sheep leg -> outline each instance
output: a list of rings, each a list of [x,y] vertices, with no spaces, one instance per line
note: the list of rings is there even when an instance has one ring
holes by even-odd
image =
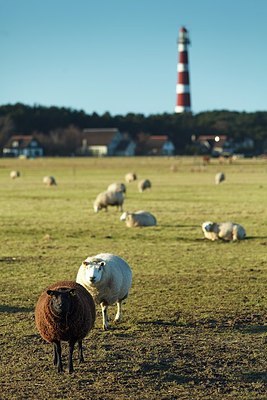
[[[73,371],[73,353],[74,349],[75,341],[69,341],[69,350],[68,367],[69,373],[72,373]]]
[[[107,312],[108,306],[102,302],[101,305],[102,314],[103,322],[103,328],[104,330],[108,330],[108,314]]]
[[[57,365],[57,368],[58,372],[62,372],[63,370],[62,362],[61,351],[61,346],[60,341],[56,341],[53,343],[54,347],[54,365]]]
[[[84,362],[83,351],[82,344],[82,340],[79,340],[78,343],[78,349],[79,361],[80,363]]]
[[[117,302],[117,311],[114,321],[116,323],[120,321],[121,321],[122,313],[122,300],[121,300]]]

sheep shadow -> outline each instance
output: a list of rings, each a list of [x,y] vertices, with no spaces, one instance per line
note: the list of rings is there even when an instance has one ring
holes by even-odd
[[[237,328],[239,332],[243,334],[262,334],[267,333],[267,325],[246,325],[248,326],[238,327],[237,325],[236,330]]]
[[[32,312],[33,310],[32,308],[24,307],[20,307],[5,305],[0,305],[0,313],[6,313],[10,314],[21,313],[27,313]]]
[[[262,371],[260,372],[253,372],[243,373],[242,376],[244,380],[248,382],[255,383],[260,382],[266,384],[267,382],[267,371]]]
[[[137,322],[138,325],[144,325],[161,326],[168,326],[177,327],[182,325],[176,321],[167,321],[160,319],[157,320],[151,321],[146,321],[142,320]]]

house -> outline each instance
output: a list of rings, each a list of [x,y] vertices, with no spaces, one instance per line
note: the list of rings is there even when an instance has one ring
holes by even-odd
[[[15,135],[10,138],[3,148],[3,157],[16,157],[23,156],[28,158],[41,157],[44,155],[44,151],[38,140],[34,137],[30,135]]]
[[[231,147],[230,141],[228,139],[226,135],[201,135],[196,138],[193,134],[192,140],[195,146],[200,154],[211,154],[214,156],[218,156],[224,152],[228,152],[226,151],[232,152]]]
[[[139,155],[170,155],[168,156],[174,155],[175,151],[175,147],[174,145],[169,139],[167,135],[158,135],[160,136],[152,135],[148,135],[140,134],[139,137],[138,148],[137,153],[139,153]]]
[[[135,143],[129,138],[128,134],[124,134],[120,132],[117,128],[96,128],[92,129],[84,129],[82,133],[82,144],[77,153],[80,155],[107,156],[130,156],[134,155],[135,147]]]

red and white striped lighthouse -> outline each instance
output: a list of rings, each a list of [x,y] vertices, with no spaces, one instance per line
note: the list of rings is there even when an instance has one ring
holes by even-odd
[[[175,112],[178,113],[191,112],[190,88],[189,79],[189,71],[188,50],[187,48],[190,43],[188,32],[185,27],[181,27],[179,31],[178,44],[178,55],[179,59],[178,60],[177,71],[178,75],[176,89],[176,103]]]

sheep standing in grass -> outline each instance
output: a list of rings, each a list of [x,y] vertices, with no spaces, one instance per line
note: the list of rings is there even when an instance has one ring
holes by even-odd
[[[57,185],[55,178],[52,176],[45,176],[43,179],[43,183],[48,186],[53,186]]]
[[[104,191],[106,192],[101,192],[96,198],[94,202],[93,208],[96,213],[102,209],[108,210],[108,206],[117,206],[117,208],[121,211],[123,211],[123,207],[124,197],[122,192],[120,191],[114,191],[116,192],[110,191]]]
[[[225,180],[225,174],[222,172],[220,172],[216,174],[215,177],[215,184],[219,184]]]
[[[61,281],[49,286],[40,296],[37,302],[35,310],[35,320],[37,329],[44,340],[54,345],[54,363],[57,367],[58,373],[63,371],[61,352],[61,341],[68,341],[69,347],[68,369],[70,373],[73,372],[73,364],[72,357],[75,343],[78,342],[79,358],[80,363],[84,361],[82,347],[82,340],[94,326],[95,318],[96,314],[95,309],[95,305],[92,297],[84,287],[73,281]]]
[[[204,234],[205,238],[206,238],[213,241],[216,240],[221,239],[225,241],[235,241],[244,239],[246,236],[246,232],[244,228],[239,224],[234,223],[230,222],[216,223],[209,221],[202,223],[202,230]]]
[[[136,180],[137,180],[137,175],[135,173],[131,172],[130,172],[125,175],[125,179],[126,183],[130,183]]]
[[[149,189],[152,187],[150,180],[146,179],[139,181],[138,184],[138,188],[139,192],[143,192],[144,190]]]
[[[19,177],[20,177],[20,172],[15,170],[10,172],[10,177],[11,179],[15,179]]]
[[[157,223],[156,217],[150,213],[149,212],[140,210],[133,213],[129,212],[125,212],[121,215],[120,219],[121,221],[125,221],[127,227],[142,227],[155,226]]]
[[[110,191],[115,192],[120,191],[125,194],[126,192],[126,185],[123,183],[113,183],[108,186],[107,191]]]
[[[132,282],[132,272],[130,267],[125,260],[115,255],[107,253],[103,253],[87,258],[80,267],[77,274],[76,281],[85,287],[91,294],[97,304],[100,304],[102,312],[103,326],[104,331],[108,329],[108,306],[117,303],[117,311],[114,322],[118,322],[121,320],[122,312],[122,301],[127,298]]]

